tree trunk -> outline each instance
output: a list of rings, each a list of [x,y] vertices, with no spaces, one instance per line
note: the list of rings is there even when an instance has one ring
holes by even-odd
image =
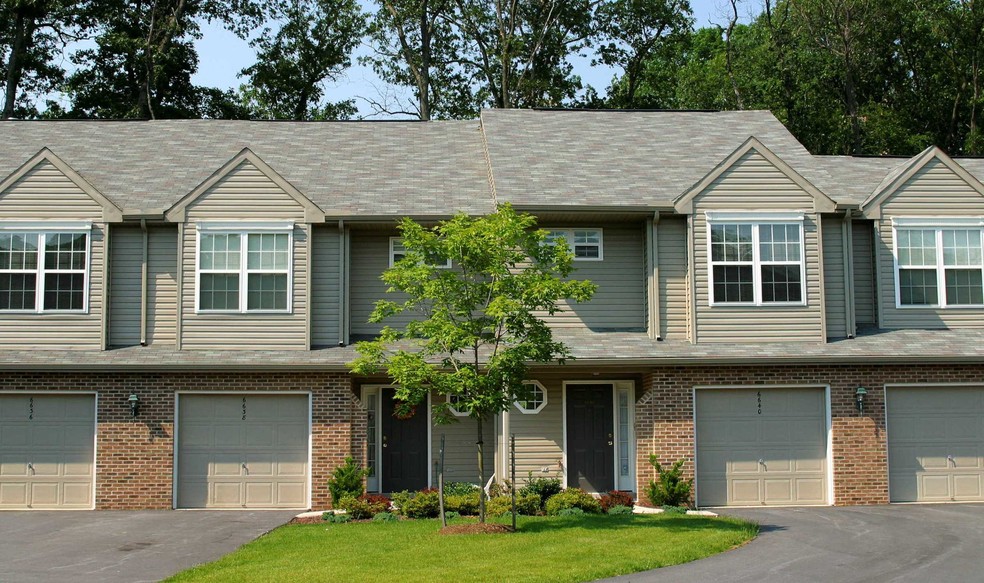
[[[480,490],[479,495],[479,523],[485,523],[486,519],[486,514],[485,493],[484,488],[485,484],[484,473],[484,451],[483,428],[482,417],[476,417],[477,431],[477,449],[478,473]]]
[[[430,26],[429,4],[427,0],[423,0],[421,4],[420,20],[421,42],[421,68],[418,78],[418,107],[420,120],[427,121],[431,119],[430,93],[431,40],[432,34]]]
[[[21,58],[25,49],[25,18],[22,11],[18,10],[14,25],[15,35],[13,45],[10,50],[10,54],[7,65],[4,106],[1,119],[9,119],[13,115],[21,73]]]

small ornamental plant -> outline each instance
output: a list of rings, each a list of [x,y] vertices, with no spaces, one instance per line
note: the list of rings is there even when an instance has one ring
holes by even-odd
[[[336,469],[331,477],[328,481],[328,486],[333,506],[338,506],[343,498],[348,497],[356,498],[360,496],[364,493],[364,485],[363,480],[368,474],[368,470],[364,469],[351,457],[346,457],[343,464]]]
[[[689,506],[693,484],[693,479],[683,479],[683,467],[685,460],[681,459],[674,463],[668,468],[660,464],[658,457],[652,453],[649,458],[650,463],[656,471],[657,479],[650,480],[645,490],[646,496],[653,505],[659,507],[674,507]]]
[[[599,501],[604,512],[609,513],[612,508],[619,506],[632,508],[634,504],[633,496],[629,493],[624,491],[612,490],[602,496]]]
[[[572,508],[577,508],[586,513],[599,514],[603,511],[598,500],[586,492],[578,488],[569,488],[551,497],[546,504],[546,513],[549,515],[561,515],[561,511]]]

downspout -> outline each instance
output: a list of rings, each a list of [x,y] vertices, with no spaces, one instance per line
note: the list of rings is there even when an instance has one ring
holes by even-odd
[[[660,286],[659,271],[658,228],[660,217],[660,213],[656,211],[651,221],[649,221],[647,254],[648,258],[648,268],[650,287],[650,336],[659,342],[663,340],[661,336],[660,299],[659,284]]]
[[[847,338],[852,339],[856,334],[856,322],[853,275],[853,246],[852,242],[853,228],[852,213],[849,209],[845,214],[843,221],[842,232],[844,281],[845,293],[845,327]]]
[[[148,300],[148,269],[149,247],[149,236],[146,219],[141,219],[140,223],[142,234],[141,282],[140,313],[140,346],[147,347]]]
[[[338,346],[344,346],[347,339],[345,321],[348,316],[345,309],[346,305],[345,299],[347,294],[347,279],[346,248],[345,227],[344,220],[338,219],[338,234],[339,240],[338,249],[339,275],[338,320]]]

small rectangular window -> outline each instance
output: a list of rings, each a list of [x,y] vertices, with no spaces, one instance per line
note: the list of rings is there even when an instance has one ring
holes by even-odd
[[[399,261],[403,260],[406,256],[406,251],[403,245],[401,237],[390,237],[390,257],[389,266],[392,267]],[[441,269],[452,268],[452,263],[450,259],[444,260],[443,261],[439,258],[433,258],[434,260],[428,263],[434,267]]]
[[[559,239],[563,238],[573,253],[575,261],[603,261],[603,231],[599,229],[548,229],[547,240],[550,244]]]
[[[0,311],[81,312],[87,310],[87,297],[89,238],[88,232],[0,232]]]
[[[201,232],[199,236],[198,307],[200,311],[247,312],[288,312],[290,308],[290,288],[291,236],[289,232]]]

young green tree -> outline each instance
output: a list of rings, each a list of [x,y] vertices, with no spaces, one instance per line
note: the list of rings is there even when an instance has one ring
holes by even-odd
[[[455,408],[467,411],[477,426],[478,483],[484,484],[483,423],[529,395],[524,383],[530,363],[562,362],[570,357],[569,347],[553,338],[551,330],[540,316],[557,312],[562,300],[589,301],[597,287],[590,282],[567,279],[573,270],[573,255],[565,242],[549,242],[545,231],[535,229],[535,218],[504,205],[494,214],[475,218],[461,214],[430,229],[406,218],[399,225],[406,254],[381,276],[391,292],[402,292],[403,300],[379,300],[369,320],[379,322],[398,313],[418,314],[402,331],[386,326],[376,340],[357,343],[358,358],[348,366],[356,374],[369,375],[385,371],[397,385],[396,398],[403,403],[397,410],[407,414],[432,391],[455,399]],[[446,403],[437,406],[437,422],[453,422]],[[480,502],[480,521],[485,519],[484,493]],[[444,267],[450,259],[453,268]]]

